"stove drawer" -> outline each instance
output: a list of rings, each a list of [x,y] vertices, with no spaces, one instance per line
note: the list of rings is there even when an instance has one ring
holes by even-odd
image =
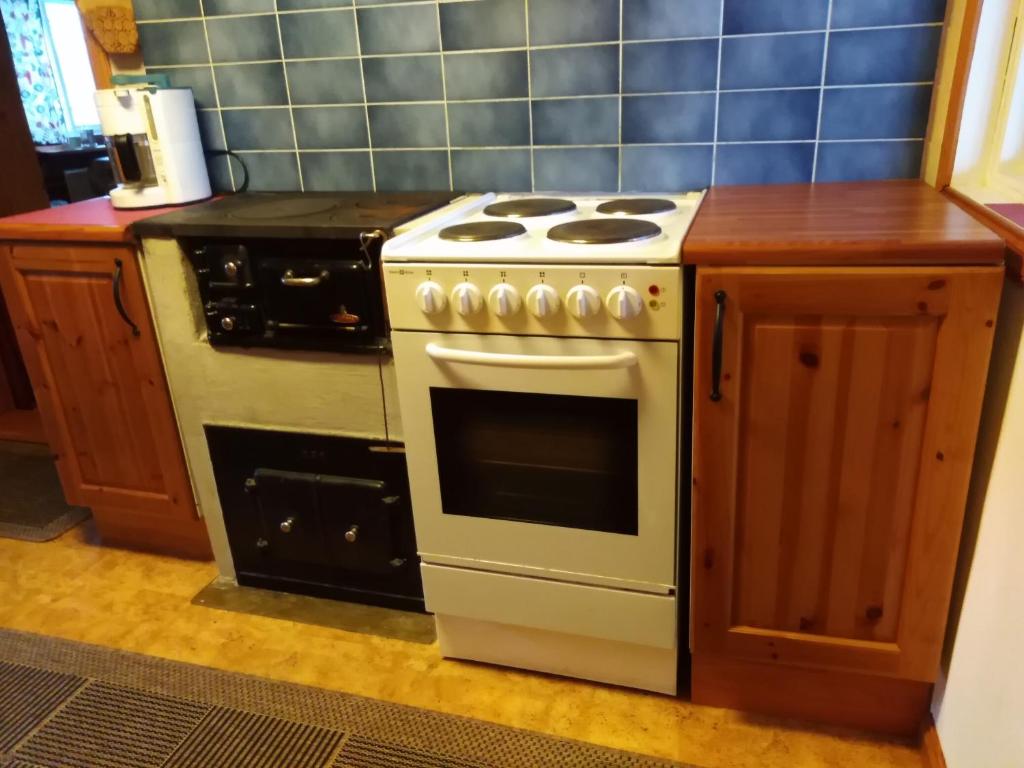
[[[677,608],[675,595],[658,595],[487,572],[423,563],[421,567],[427,610],[437,614],[460,617],[668,649],[677,648]]]

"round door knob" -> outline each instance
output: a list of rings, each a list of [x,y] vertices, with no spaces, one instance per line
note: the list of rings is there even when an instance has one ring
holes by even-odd
[[[436,314],[444,310],[447,303],[447,298],[440,284],[434,281],[425,281],[418,286],[415,292],[415,299],[417,304],[423,313],[429,315]]]
[[[344,534],[344,538],[346,542],[350,543],[354,543],[357,541],[358,533],[358,525],[352,525]]]
[[[570,289],[566,297],[566,305],[571,315],[578,319],[582,319],[594,316],[600,312],[601,304],[600,296],[594,288],[584,284],[580,284]]]
[[[638,291],[627,285],[619,285],[611,289],[606,298],[606,305],[610,314],[618,320],[628,320],[636,317],[643,311],[643,300]]]
[[[479,288],[475,285],[469,282],[461,282],[454,287],[451,296],[452,304],[458,314],[464,316],[468,316],[477,313],[481,308],[483,304],[483,297]]]
[[[236,322],[234,317],[228,316],[224,317],[220,320],[220,324],[223,330],[228,331],[232,331],[236,326]]]
[[[558,293],[552,286],[545,284],[536,284],[528,291],[526,299],[527,307],[530,313],[537,318],[544,318],[558,313],[561,301]]]
[[[488,304],[492,312],[499,317],[506,317],[516,314],[520,309],[522,302],[519,292],[511,285],[504,283],[499,283],[492,288],[488,296]]]
[[[289,517],[280,523],[279,527],[281,532],[287,534],[293,531],[295,521],[295,517]]]
[[[224,272],[227,277],[233,279],[237,277],[239,273],[239,264],[234,261],[228,261],[224,266]]]

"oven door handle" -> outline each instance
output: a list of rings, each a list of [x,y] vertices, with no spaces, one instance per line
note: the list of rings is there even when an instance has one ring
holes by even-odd
[[[330,277],[330,272],[326,270],[321,271],[319,275],[308,277],[296,277],[294,271],[289,268],[282,276],[280,281],[282,285],[290,287],[314,287],[319,285]]]
[[[495,353],[452,349],[446,348],[434,343],[427,343],[426,354],[435,361],[495,367],[545,369],[567,369],[582,370],[626,368],[636,366],[638,361],[635,353],[627,351],[604,355],[534,355]]]

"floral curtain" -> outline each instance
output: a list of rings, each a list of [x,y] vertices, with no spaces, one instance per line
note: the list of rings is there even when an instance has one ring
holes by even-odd
[[[40,0],[0,0],[0,10],[9,41],[23,104],[33,139],[38,144],[63,143],[67,137],[67,131],[53,65],[48,55]]]

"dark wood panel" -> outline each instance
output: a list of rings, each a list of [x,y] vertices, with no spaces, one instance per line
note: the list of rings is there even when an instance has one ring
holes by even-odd
[[[1002,264],[1003,244],[999,237],[932,188],[920,181],[886,181],[830,184],[717,187],[710,189],[683,246],[683,263],[709,266],[862,265],[894,266],[922,264]]]

